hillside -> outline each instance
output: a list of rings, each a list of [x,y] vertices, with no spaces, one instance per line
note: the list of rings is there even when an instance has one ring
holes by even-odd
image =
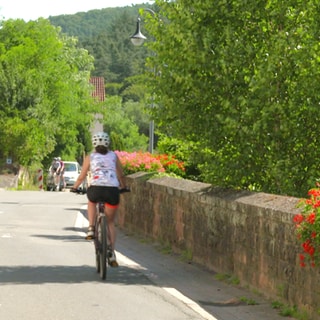
[[[86,12],[82,12],[72,15],[62,15],[48,17],[51,24],[61,28],[62,32],[79,39],[79,46],[88,50],[91,55],[95,58],[95,69],[92,75],[97,76],[104,77],[106,83],[123,83],[126,78],[142,73],[144,68],[144,63],[147,53],[144,47],[134,47],[130,41],[130,36],[135,32],[137,19],[139,12],[139,8],[150,7],[150,5],[142,5],[127,7],[107,8],[99,10],[93,10]]]
[[[69,15],[50,16],[49,19],[52,25],[61,27],[62,31],[68,35],[75,36],[81,41],[98,36],[98,35],[112,32],[112,25],[122,20],[122,16],[126,15],[128,19],[127,22],[128,25],[132,24],[135,25],[135,21],[137,17],[140,6],[135,6],[129,7],[122,7],[110,8],[91,10],[87,12],[80,12],[72,15],[68,14]]]

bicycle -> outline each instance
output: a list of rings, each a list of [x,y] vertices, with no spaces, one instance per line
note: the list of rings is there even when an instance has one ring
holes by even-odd
[[[97,205],[97,210],[95,220],[94,236],[93,238],[95,250],[95,256],[96,270],[100,275],[101,279],[106,280],[108,260],[112,255],[111,249],[108,245],[108,235],[107,218],[104,211],[104,203],[100,202]],[[128,187],[120,189],[120,194],[131,191]],[[85,190],[81,190],[70,190],[79,194],[85,194]]]

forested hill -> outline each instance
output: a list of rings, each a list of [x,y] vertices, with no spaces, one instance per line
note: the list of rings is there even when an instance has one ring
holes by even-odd
[[[50,16],[49,19],[52,25],[61,27],[62,32],[79,39],[79,46],[88,50],[91,55],[95,57],[95,69],[92,75],[105,77],[105,83],[123,83],[127,77],[141,73],[146,55],[146,50],[142,47],[134,47],[130,41],[130,36],[136,31],[136,23],[140,8],[150,7],[151,6],[142,4],[132,6],[109,8],[98,10],[91,10],[87,12],[81,12],[71,15]]]
[[[137,18],[139,9],[142,5],[132,6],[100,9],[91,10],[87,12],[79,12],[72,15],[70,14],[66,15],[50,16],[49,19],[52,24],[61,27],[63,32],[69,35],[78,37],[81,41],[92,38],[104,33],[111,33],[113,24],[122,23],[124,16],[127,16],[127,25],[133,24],[131,29],[134,29],[136,18]]]

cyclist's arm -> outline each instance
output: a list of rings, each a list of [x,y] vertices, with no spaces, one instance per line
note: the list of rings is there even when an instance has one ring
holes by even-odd
[[[80,175],[79,175],[77,180],[74,184],[72,188],[74,189],[78,189],[81,184],[86,177],[88,172],[90,168],[90,157],[91,156],[87,155],[84,161]]]
[[[120,187],[121,189],[126,187],[126,183],[125,176],[123,172],[123,169],[120,161],[117,155],[116,157],[116,170],[118,179],[120,183]]]

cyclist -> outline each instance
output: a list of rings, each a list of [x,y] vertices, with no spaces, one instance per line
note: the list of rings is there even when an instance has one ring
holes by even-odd
[[[65,189],[65,184],[64,175],[65,167],[64,163],[61,159],[61,157],[57,157],[57,163],[58,161],[60,165],[59,166],[56,173],[58,177],[59,183],[58,181],[59,188],[62,184],[62,188]]]
[[[52,162],[50,169],[51,173],[51,175],[53,178],[53,180],[55,187],[56,190],[59,190],[60,184],[60,178],[59,174],[60,172],[61,164],[57,157],[55,157]]]
[[[82,182],[86,177],[89,170],[91,171],[91,180],[89,188],[87,189],[88,207],[88,214],[89,226],[86,238],[88,241],[94,238],[94,229],[96,209],[96,204],[99,202],[105,202],[105,211],[108,221],[108,233],[110,237],[110,242],[111,256],[108,260],[109,265],[116,268],[118,265],[114,251],[116,238],[115,219],[120,200],[120,188],[125,188],[126,186],[122,167],[119,159],[115,153],[109,149],[110,143],[110,139],[108,134],[104,132],[99,132],[93,135],[92,140],[94,151],[89,155],[84,160],[81,172],[77,180],[72,187],[71,191],[78,189]]]

